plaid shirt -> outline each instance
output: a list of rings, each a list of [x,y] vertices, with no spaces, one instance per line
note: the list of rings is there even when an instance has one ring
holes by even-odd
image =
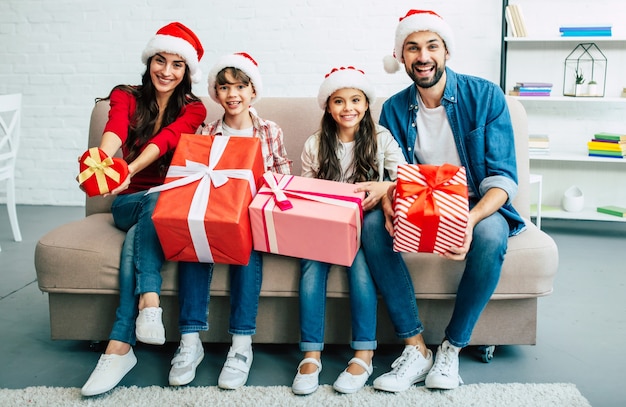
[[[257,137],[261,140],[262,152],[266,169],[274,172],[288,175],[291,174],[292,164],[292,160],[288,159],[283,140],[283,133],[281,128],[274,122],[260,118],[251,110],[251,116],[253,123],[253,137]],[[205,126],[202,130],[202,134],[219,136],[223,134],[223,119],[218,119]]]

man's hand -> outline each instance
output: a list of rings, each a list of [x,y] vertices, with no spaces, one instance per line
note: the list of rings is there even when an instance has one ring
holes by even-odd
[[[389,186],[386,194],[382,196],[381,203],[383,212],[385,216],[385,227],[389,234],[393,237],[394,235],[393,218],[394,214],[393,203],[393,198],[395,194],[396,182],[392,182]]]

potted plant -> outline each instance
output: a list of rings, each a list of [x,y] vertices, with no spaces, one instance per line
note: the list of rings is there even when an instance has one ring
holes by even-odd
[[[585,81],[584,75],[581,69],[580,72],[577,68],[576,70],[575,81],[575,96],[581,96],[583,93],[583,85]]]
[[[597,86],[597,82],[593,79],[592,79],[588,82],[587,89],[587,94],[590,96],[596,96],[598,95]]]

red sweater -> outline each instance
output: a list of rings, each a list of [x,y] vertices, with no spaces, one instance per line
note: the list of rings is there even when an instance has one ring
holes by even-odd
[[[180,114],[174,122],[160,130],[149,142],[159,147],[161,157],[167,152],[175,149],[182,133],[194,133],[206,117],[206,108],[202,102],[193,102],[182,107]],[[110,108],[108,121],[103,132],[111,131],[116,134],[124,144],[128,136],[129,127],[136,108],[136,100],[134,96],[120,89],[116,89],[112,93],[110,99]],[[146,190],[164,182],[164,175],[160,175],[158,166],[155,162],[132,176],[130,187],[121,194],[133,193]],[[129,150],[123,145],[122,149],[123,157],[127,158]]]

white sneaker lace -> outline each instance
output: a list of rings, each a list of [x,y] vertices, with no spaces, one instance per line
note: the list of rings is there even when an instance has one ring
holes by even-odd
[[[458,357],[454,349],[450,346],[446,346],[445,348],[442,346],[435,359],[434,367],[430,370],[435,374],[437,374],[448,377],[452,377],[452,368],[456,357]]]
[[[410,347],[406,347],[400,357],[399,357],[393,362],[391,366],[392,370],[390,373],[395,375],[399,377],[403,377],[409,367],[411,359],[415,358],[414,352]],[[416,347],[414,351],[419,351]]]
[[[104,356],[100,358],[94,371],[95,372],[106,370],[110,364],[112,360],[112,358],[110,357],[106,357],[109,355],[102,355]]]

